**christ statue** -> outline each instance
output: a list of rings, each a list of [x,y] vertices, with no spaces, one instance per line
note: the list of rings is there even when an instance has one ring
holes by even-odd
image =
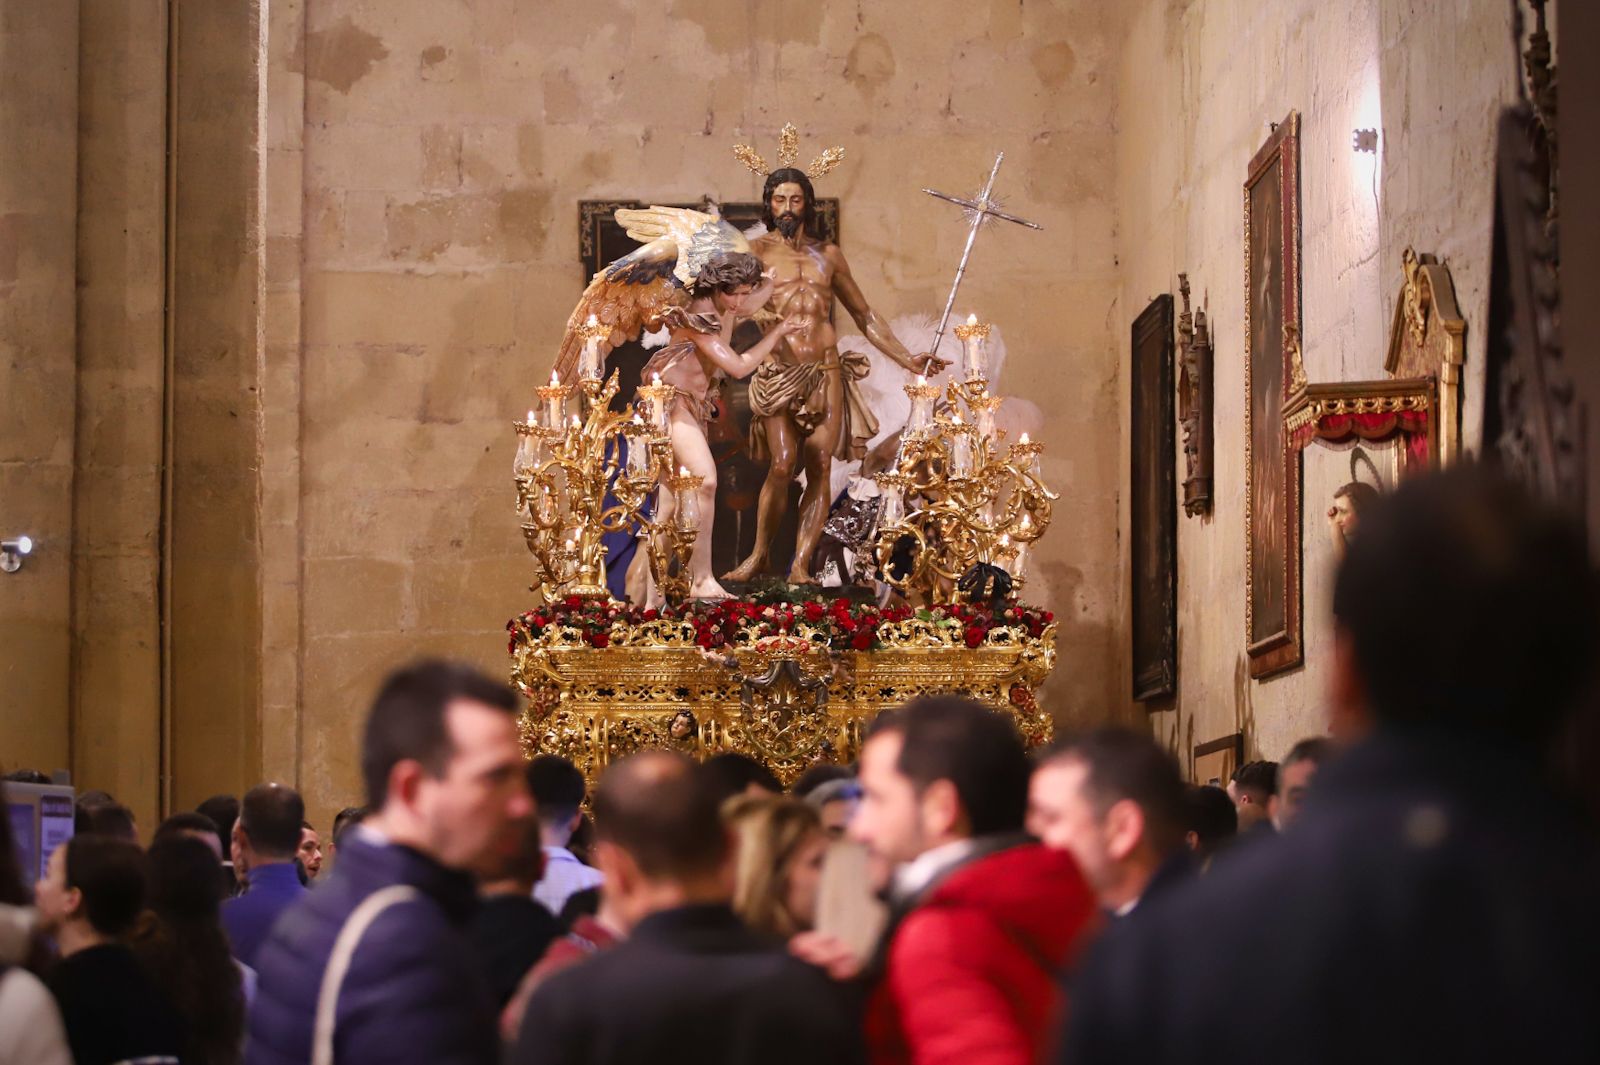
[[[793,323],[770,360],[753,374],[749,390],[752,457],[770,463],[759,497],[754,549],[725,579],[744,582],[768,570],[773,539],[787,506],[789,486],[802,467],[806,475],[795,553],[787,579],[792,584],[815,583],[809,567],[829,511],[832,461],[860,459],[878,424],[862,398],[859,382],[870,370],[869,360],[860,353],[841,354],[830,315],[835,297],[843,304],[868,340],[886,356],[910,372],[933,375],[948,365],[928,353],[913,357],[862,294],[839,247],[817,236],[813,186],[805,171],[782,166],[767,174],[763,192],[763,219],[769,232],[751,241],[751,248],[775,284],[771,305],[778,319]]]

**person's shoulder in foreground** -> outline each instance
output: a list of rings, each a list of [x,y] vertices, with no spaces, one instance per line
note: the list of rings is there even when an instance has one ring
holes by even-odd
[[[1116,928],[1101,941],[1078,980],[1063,1056],[1076,1065],[1104,1062],[1348,1062],[1600,1061],[1600,907],[1594,906],[1600,879],[1594,827],[1562,795],[1575,784],[1549,757],[1591,705],[1600,628],[1600,591],[1581,528],[1515,486],[1469,468],[1411,479],[1364,516],[1337,574],[1327,703],[1332,735],[1348,749],[1316,774],[1301,817],[1282,835],[1221,858],[1209,876],[1161,901],[1146,920]]]

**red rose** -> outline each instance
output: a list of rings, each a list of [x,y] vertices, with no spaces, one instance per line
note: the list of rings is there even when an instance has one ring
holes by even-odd
[[[1048,611],[1043,611],[1041,614],[1041,621],[1047,625],[1053,622],[1054,616],[1052,612]]]
[[[968,627],[965,631],[964,639],[967,647],[972,648],[976,648],[984,642],[985,636],[985,630],[980,626],[975,625]]]
[[[587,637],[589,645],[598,649],[606,648],[609,644],[610,639],[609,632],[603,631],[592,633]]]
[[[866,651],[871,649],[876,641],[876,635],[874,630],[864,628],[858,630],[851,639],[851,646],[858,651]]]
[[[565,597],[564,604],[567,608],[576,609],[582,606],[584,601],[582,597],[576,594]]]
[[[641,619],[646,622],[653,621],[657,619],[659,615],[658,611],[653,608],[648,608],[643,611],[641,615]]]
[[[820,602],[816,601],[811,601],[806,603],[803,609],[805,618],[809,622],[816,622],[822,620],[826,614],[826,610]]]

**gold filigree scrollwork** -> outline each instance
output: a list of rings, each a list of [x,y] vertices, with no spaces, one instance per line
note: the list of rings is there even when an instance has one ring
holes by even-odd
[[[519,726],[526,753],[555,752],[574,761],[593,782],[608,763],[641,749],[663,746],[705,757],[722,750],[742,751],[765,762],[787,783],[819,759],[849,763],[858,756],[863,729],[876,715],[921,695],[958,691],[1012,717],[1030,743],[1048,742],[1053,725],[1032,694],[1055,665],[1056,624],[1047,625],[1037,638],[1020,629],[996,627],[976,649],[965,646],[962,629],[912,619],[881,627],[879,650],[828,655],[802,635],[782,647],[759,641],[732,651],[733,668],[700,652],[673,622],[613,626],[609,647],[591,648],[576,628],[553,625],[532,639],[518,641],[512,680],[531,700]]]

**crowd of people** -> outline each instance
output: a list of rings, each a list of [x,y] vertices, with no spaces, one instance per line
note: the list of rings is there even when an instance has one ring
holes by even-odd
[[[1029,753],[1009,718],[956,693],[919,698],[871,723],[854,766],[816,765],[788,788],[756,760],[728,751],[700,764],[674,751],[642,751],[608,765],[591,793],[580,769],[556,755],[522,756],[512,691],[463,665],[426,661],[393,674],[374,698],[362,737],[363,804],[339,812],[323,843],[294,788],[270,781],[165,819],[149,837],[110,795],[81,794],[76,828],[28,897],[8,839],[0,839],[0,1063],[407,1063],[598,1065],[864,1062],[873,1065],[1179,1062],[1600,1062],[1600,861],[1582,737],[1593,737],[1600,591],[1582,534],[1559,514],[1480,472],[1416,478],[1365,515],[1337,576],[1327,732],[1210,783],[1186,784],[1177,759],[1147,730],[1097,727]]]

